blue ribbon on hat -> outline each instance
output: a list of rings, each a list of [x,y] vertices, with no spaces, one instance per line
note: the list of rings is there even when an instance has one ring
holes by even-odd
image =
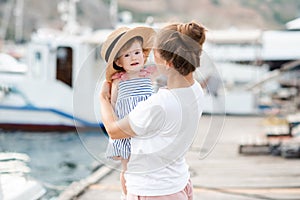
[[[106,62],[108,62],[109,57],[114,47],[119,40],[126,32],[125,32],[121,34],[116,38],[114,40],[108,48],[106,52],[105,57]]]

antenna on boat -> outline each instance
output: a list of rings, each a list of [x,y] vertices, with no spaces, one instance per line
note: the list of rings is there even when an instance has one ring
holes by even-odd
[[[6,8],[4,10],[4,14],[2,22],[0,28],[0,41],[3,40],[5,40],[6,36],[9,23],[9,19],[10,19],[13,8],[13,1],[9,1],[6,5]]]
[[[10,1],[6,4],[6,8],[5,9],[1,27],[0,28],[0,40],[5,40],[8,28],[9,23],[12,13],[14,14],[15,20],[15,41],[18,42],[22,41],[23,39],[23,14],[24,0],[18,0],[14,1]]]
[[[16,18],[15,25],[15,41],[17,42],[21,42],[23,39],[23,14],[24,0],[16,0],[15,17]]]
[[[81,0],[67,0],[69,1],[64,0],[60,2],[59,1],[57,9],[60,14],[61,12],[61,18],[65,23],[64,28],[63,26],[63,31],[71,34],[75,34],[79,32],[80,27],[77,21],[76,3],[77,3]]]
[[[111,23],[114,28],[117,24],[118,20],[118,0],[111,0],[110,3],[110,5],[109,10]]]

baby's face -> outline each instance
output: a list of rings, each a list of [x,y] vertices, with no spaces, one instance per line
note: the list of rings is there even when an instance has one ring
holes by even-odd
[[[121,56],[117,59],[116,64],[121,67],[123,67],[126,72],[134,71],[138,71],[143,67],[144,63],[144,59],[143,50],[141,44],[137,41],[135,41],[130,47],[129,49],[120,52],[120,54]]]

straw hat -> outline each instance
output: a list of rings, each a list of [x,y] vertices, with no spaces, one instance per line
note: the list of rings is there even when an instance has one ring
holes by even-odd
[[[111,76],[117,71],[113,66],[114,60],[118,53],[120,49],[124,46],[127,41],[134,37],[138,36],[142,37],[143,41],[143,48],[145,56],[145,63],[153,45],[153,43],[155,32],[152,28],[148,27],[139,27],[133,28],[123,27],[117,29],[111,33],[103,44],[102,46],[101,53],[102,58],[107,62],[106,75],[106,79],[107,81],[111,81]]]

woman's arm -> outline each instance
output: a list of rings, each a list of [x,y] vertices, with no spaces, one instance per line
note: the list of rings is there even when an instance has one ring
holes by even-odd
[[[131,128],[129,122],[128,117],[126,117],[120,120],[118,120],[117,116],[116,116],[111,103],[111,84],[105,81],[102,86],[102,88],[100,94],[100,110],[102,118],[102,121],[104,125],[109,136],[113,139],[117,139],[128,138],[132,137],[136,135]]]
[[[118,90],[119,80],[116,79],[112,81],[111,88],[111,103],[113,108],[115,108],[115,105],[117,100],[118,94]]]

